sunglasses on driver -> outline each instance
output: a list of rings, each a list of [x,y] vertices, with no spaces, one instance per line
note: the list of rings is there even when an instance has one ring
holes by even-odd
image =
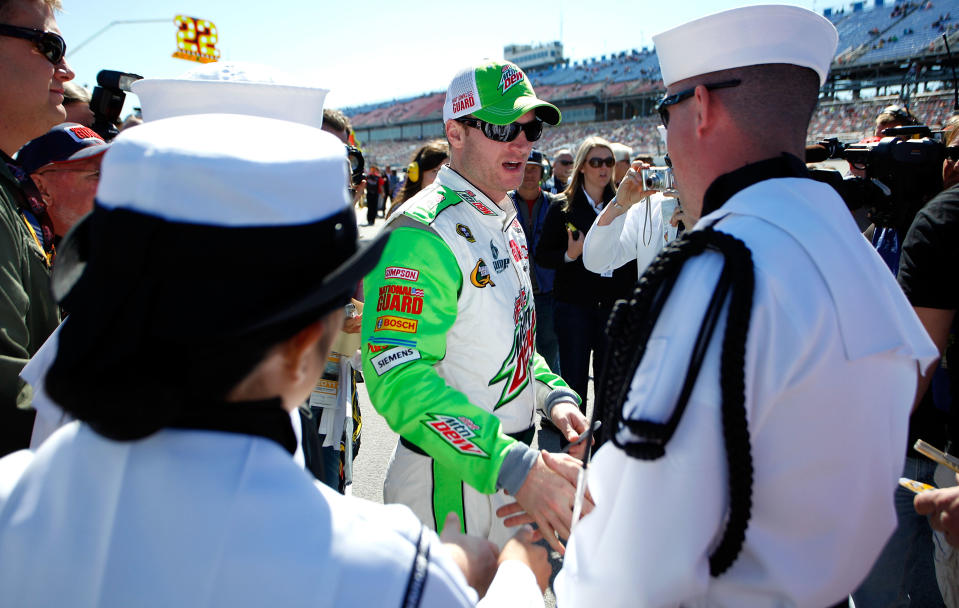
[[[543,131],[543,121],[536,119],[522,124],[514,122],[504,125],[498,125],[477,119],[473,118],[457,118],[456,121],[460,123],[480,130],[488,139],[503,143],[511,142],[515,140],[521,131],[525,133],[527,141],[534,142],[540,139]]]
[[[66,51],[66,44],[63,38],[58,34],[51,32],[5,24],[0,24],[0,36],[4,36],[25,39],[31,41],[39,52],[49,61],[54,65],[58,65],[64,56]]]

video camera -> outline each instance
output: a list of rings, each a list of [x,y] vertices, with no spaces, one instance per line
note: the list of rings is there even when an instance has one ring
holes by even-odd
[[[125,101],[126,93],[130,91],[132,83],[144,77],[135,74],[109,70],[101,70],[97,77],[98,86],[94,88],[90,105],[94,115],[94,123],[92,128],[108,142],[112,140],[118,133],[117,124]]]
[[[365,165],[365,161],[361,151],[357,147],[347,144],[345,146],[351,177],[351,185],[350,190],[355,191],[356,187],[361,183],[364,178]]]
[[[820,162],[827,159],[845,159],[856,169],[866,172],[865,176],[843,179],[838,171],[820,170],[811,171],[813,179],[829,184],[840,193],[850,211],[865,207],[869,219],[878,227],[893,227],[905,230],[922,205],[942,190],[942,164],[946,157],[953,157],[957,150],[949,150],[928,127],[922,125],[897,127],[884,130],[882,139],[876,142],[844,144],[832,137],[806,149],[806,162]],[[916,137],[912,139],[898,139],[903,136]]]

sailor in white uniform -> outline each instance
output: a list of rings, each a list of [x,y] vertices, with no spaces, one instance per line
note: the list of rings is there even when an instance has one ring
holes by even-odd
[[[0,459],[0,601],[5,606],[123,607],[128,606],[470,606],[478,599],[445,547],[406,507],[373,505],[318,486],[291,457],[297,443],[288,413],[306,398],[320,374],[355,283],[379,261],[385,237],[357,250],[356,223],[346,188],[348,176],[341,142],[319,129],[281,120],[228,114],[206,114],[156,120],[120,134],[104,161],[95,209],[63,243],[52,283],[58,299],[69,311],[45,385],[51,399],[77,420],[58,430],[34,452],[24,450]],[[503,560],[485,601],[541,607],[543,595],[527,562]]]
[[[687,23],[654,37],[667,92],[659,111],[669,131],[668,146],[685,211],[699,219],[693,230],[666,249],[641,280],[638,299],[614,314],[610,329],[615,339],[596,398],[610,440],[600,448],[586,474],[596,508],[575,526],[555,589],[560,607],[593,605],[600,597],[605,606],[804,606],[821,608],[842,603],[864,577],[896,524],[892,498],[901,468],[917,377],[937,354],[886,266],[859,233],[842,200],[831,188],[808,179],[801,157],[807,125],[837,45],[837,31],[826,19],[801,7],[768,5],[734,9]],[[638,185],[618,196],[646,196]]]

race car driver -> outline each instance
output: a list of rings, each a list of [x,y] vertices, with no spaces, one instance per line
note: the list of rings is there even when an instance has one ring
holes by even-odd
[[[443,114],[451,158],[433,184],[402,205],[388,222],[393,234],[379,265],[363,280],[368,309],[376,302],[375,312],[363,315],[364,373],[372,403],[401,437],[390,464],[384,488],[385,502],[408,504],[424,523],[439,531],[449,511],[457,512],[464,530],[502,545],[511,535],[501,516],[521,514],[505,521],[535,521],[555,550],[564,551],[558,536],[568,537],[579,461],[569,456],[540,453],[530,448],[537,408],[572,442],[586,429],[587,421],[578,409],[579,398],[534,350],[536,321],[526,240],[507,192],[520,184],[532,143],[541,136],[544,122],[554,125],[560,121],[559,109],[537,98],[526,75],[513,63],[488,61],[459,71],[448,88]]]

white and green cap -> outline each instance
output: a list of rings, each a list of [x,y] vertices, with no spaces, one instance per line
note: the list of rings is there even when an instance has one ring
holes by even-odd
[[[443,110],[443,122],[469,115],[492,124],[503,125],[511,123],[529,111],[535,111],[536,117],[551,125],[557,125],[562,118],[558,107],[537,98],[528,77],[520,68],[511,62],[487,60],[480,64],[470,66],[458,72],[449,85]]]

